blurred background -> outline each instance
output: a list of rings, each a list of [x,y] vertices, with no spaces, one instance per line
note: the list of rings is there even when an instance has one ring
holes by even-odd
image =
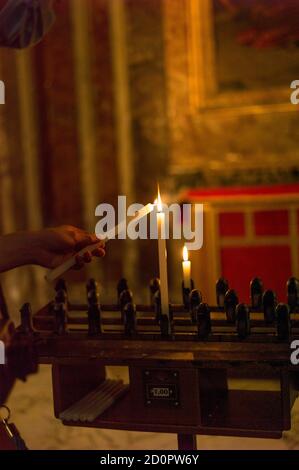
[[[280,299],[285,300],[285,283],[291,275],[299,277],[299,156],[298,107],[290,102],[290,83],[299,77],[299,2],[294,0],[63,0],[55,3],[56,23],[42,42],[30,50],[16,51],[1,49],[0,54],[0,77],[6,85],[6,105],[0,107],[0,220],[2,233],[65,224],[77,225],[93,231],[96,223],[94,208],[101,202],[116,204],[118,195],[125,194],[129,202],[147,203],[155,200],[158,181],[165,199],[175,202],[205,203],[204,248],[191,254],[192,276],[208,302],[214,301],[214,284],[222,274],[238,292],[241,300],[248,301],[250,278],[261,276],[266,287],[275,289]],[[140,445],[127,433],[65,429],[53,419],[51,407],[40,398],[50,395],[49,370],[45,368],[27,386],[19,385],[10,399],[24,425],[29,448],[68,448],[71,440],[74,447],[121,448],[170,448],[175,445],[175,438],[143,435]],[[125,275],[137,299],[146,300],[149,280],[158,274],[157,247],[152,241],[115,241],[109,243],[106,257],[79,272],[68,273],[66,277],[73,287],[73,295],[79,299],[84,295],[84,282],[92,275],[102,284],[102,298],[114,300],[117,280]],[[3,275],[2,280],[10,311],[14,316],[23,302],[30,300],[35,308],[51,299],[52,289],[44,283],[44,269],[25,267]],[[276,448],[297,447],[296,431],[289,437],[279,441],[220,438],[200,438],[207,448],[237,446]],[[182,241],[169,241],[169,267],[171,300],[180,300]],[[38,438],[28,427],[31,415],[41,430]]]

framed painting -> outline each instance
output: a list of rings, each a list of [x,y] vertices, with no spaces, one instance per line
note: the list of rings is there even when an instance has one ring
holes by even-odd
[[[189,59],[190,101],[195,110],[224,110],[236,113],[259,113],[278,111],[295,111],[296,109],[290,102],[290,85],[292,81],[299,78],[299,30],[298,26],[299,2],[294,0],[243,0],[188,0],[188,19],[187,23],[189,50]]]

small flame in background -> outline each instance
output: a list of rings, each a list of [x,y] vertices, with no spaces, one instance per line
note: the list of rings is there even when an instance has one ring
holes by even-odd
[[[183,259],[184,261],[188,261],[188,250],[186,246],[184,246],[183,249]]]

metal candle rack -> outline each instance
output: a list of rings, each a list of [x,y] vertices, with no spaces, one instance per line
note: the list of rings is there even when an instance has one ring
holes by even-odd
[[[87,304],[73,304],[68,299],[66,283],[62,279],[57,282],[55,300],[34,316],[34,324],[38,330],[51,330],[53,334],[61,336],[87,330],[87,337],[92,338],[99,337],[108,339],[171,340],[194,341],[198,340],[213,341],[259,341],[274,342],[289,341],[292,334],[299,334],[299,282],[294,277],[287,281],[287,303],[278,303],[275,292],[271,290],[263,291],[262,281],[256,277],[250,284],[250,294],[251,304],[240,303],[236,292],[229,288],[227,281],[221,278],[216,282],[216,293],[217,305],[211,306],[203,302],[202,295],[198,289],[187,289],[182,284],[182,304],[169,304],[169,315],[164,315],[161,311],[159,281],[156,277],[150,284],[150,301],[148,305],[134,303],[132,293],[125,278],[120,280],[117,287],[117,304],[100,304],[97,283],[91,278],[86,285]],[[30,309],[29,303],[22,307],[21,328],[24,332],[31,330]]]
[[[150,301],[148,305],[136,305],[126,280],[122,279],[118,282],[116,303],[107,305],[100,303],[96,280],[90,279],[87,284],[87,304],[73,304],[68,297],[67,286],[63,279],[57,282],[55,299],[32,317],[29,303],[21,309],[21,323],[17,334],[31,337],[40,363],[53,364],[53,390],[55,415],[66,425],[177,433],[179,449],[196,449],[196,434],[209,434],[269,437],[278,438],[291,424],[291,409],[298,391],[298,368],[290,363],[290,340],[299,337],[299,281],[293,277],[287,281],[287,303],[278,303],[275,293],[270,290],[264,291],[262,281],[256,277],[250,284],[250,306],[239,302],[237,294],[223,278],[216,282],[216,306],[205,304],[199,289],[186,289],[182,284],[182,303],[169,305],[169,316],[161,311],[159,280],[154,278],[149,285]],[[129,370],[129,384],[111,383],[106,376],[106,365],[124,366]],[[266,378],[274,385],[269,389],[254,386]],[[250,381],[251,387],[244,387]]]

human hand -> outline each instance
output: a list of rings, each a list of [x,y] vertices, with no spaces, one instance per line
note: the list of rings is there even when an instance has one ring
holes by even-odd
[[[80,268],[86,263],[91,262],[93,256],[98,257],[102,257],[105,255],[104,242],[99,240],[95,234],[91,234],[74,226],[65,225],[59,227],[39,230],[30,234],[32,239],[33,263],[47,268],[54,269],[68,259],[75,255],[82,249],[90,245],[94,244],[94,249],[86,252],[81,256],[77,255],[75,268]]]

